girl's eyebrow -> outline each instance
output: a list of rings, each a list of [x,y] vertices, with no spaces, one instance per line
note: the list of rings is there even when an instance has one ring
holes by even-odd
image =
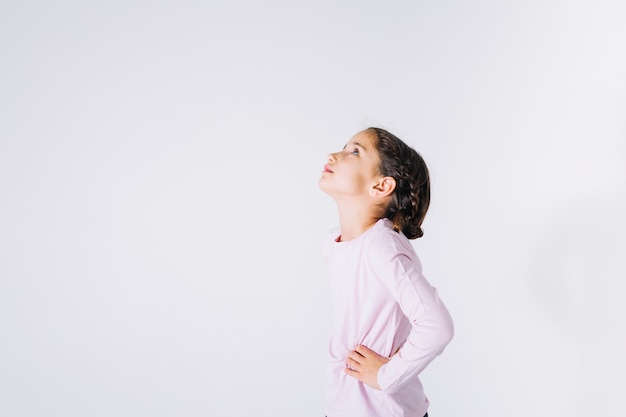
[[[365,147],[358,142],[353,142],[346,144],[343,148],[344,151],[346,147],[351,144],[355,146],[357,146],[361,148],[365,151],[368,150]]]

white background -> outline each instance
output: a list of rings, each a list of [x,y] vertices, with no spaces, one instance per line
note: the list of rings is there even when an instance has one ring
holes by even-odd
[[[324,232],[337,224],[334,202],[316,187],[327,153],[340,149],[354,133],[371,125],[387,128],[420,151],[431,168],[433,197],[422,240],[414,241],[427,275],[451,311],[456,325],[455,339],[422,375],[433,416],[624,416],[626,330],[626,4],[622,1],[460,1],[330,2],[134,1],[1,1],[0,10],[0,416],[200,416],[319,417],[323,415],[323,369],[330,316],[328,288],[319,248]]]

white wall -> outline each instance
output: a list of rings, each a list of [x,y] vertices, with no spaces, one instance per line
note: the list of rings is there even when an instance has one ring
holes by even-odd
[[[337,223],[334,203],[316,187],[327,153],[341,148],[353,133],[372,124],[387,128],[421,151],[432,172],[433,198],[423,238],[415,242],[427,274],[455,317],[456,338],[423,376],[433,416],[575,416],[623,414],[626,272],[626,7],[623,1],[357,2],[218,2],[214,1],[2,2],[0,15],[0,416],[323,416],[323,371],[330,308],[324,266],[317,250],[324,232]]]

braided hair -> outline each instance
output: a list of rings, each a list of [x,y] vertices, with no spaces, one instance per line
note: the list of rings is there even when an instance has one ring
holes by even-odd
[[[390,219],[395,230],[402,233],[409,239],[419,238],[423,236],[423,231],[421,227],[430,203],[430,184],[428,168],[419,153],[407,145],[397,137],[384,129],[373,127],[366,129],[376,140],[376,147],[381,160],[379,168],[381,175],[395,178],[396,186],[383,217]]]

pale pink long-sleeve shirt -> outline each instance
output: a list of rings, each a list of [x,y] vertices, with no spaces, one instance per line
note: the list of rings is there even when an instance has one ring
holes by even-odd
[[[450,314],[439,298],[436,289],[429,284],[422,273],[421,264],[410,242],[404,235],[393,230],[391,222],[387,219],[381,219],[363,234],[350,241],[338,242],[339,230],[333,231],[324,245],[324,254],[328,262],[334,314],[333,327],[329,345],[329,365],[326,384],[326,417],[423,417],[430,406],[419,378],[421,371],[441,352],[453,337],[453,324]],[[392,358],[378,371],[378,380],[381,390],[376,390],[345,374],[346,357],[359,343],[381,355]]]

